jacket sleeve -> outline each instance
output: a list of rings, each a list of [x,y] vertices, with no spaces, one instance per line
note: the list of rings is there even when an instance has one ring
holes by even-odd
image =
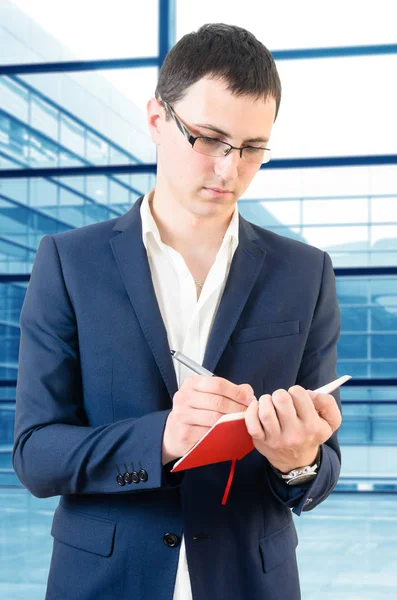
[[[324,252],[324,259],[321,285],[305,349],[297,376],[296,383],[306,389],[313,390],[337,378],[336,370],[337,356],[337,343],[340,333],[340,314],[336,291],[335,278],[331,260],[328,254]],[[268,462],[268,470],[269,485],[278,499],[291,508],[298,516],[303,511],[311,510],[323,501],[332,491],[337,483],[341,466],[341,454],[336,431],[321,447],[321,463],[316,478],[302,486],[289,486],[277,476]],[[338,389],[333,395],[341,411],[340,393]]]
[[[52,236],[46,236],[40,241],[20,318],[21,332],[16,396],[15,439],[13,451],[13,467],[20,480],[31,493],[38,497],[45,497],[68,494],[97,494],[136,493],[149,490],[170,488],[179,485],[184,474],[170,474],[168,466],[162,467],[162,441],[165,424],[170,410],[149,413],[140,418],[131,418],[95,427],[88,426],[82,389],[77,324],[75,314],[65,284],[56,245]],[[125,471],[124,464],[131,465],[132,461],[147,472],[147,481],[121,486],[117,481],[117,474]]]

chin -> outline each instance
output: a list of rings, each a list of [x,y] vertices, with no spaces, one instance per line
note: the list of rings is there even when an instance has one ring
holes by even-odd
[[[223,200],[216,199],[204,200],[200,198],[198,201],[193,201],[190,205],[190,210],[198,216],[207,217],[215,216],[229,212],[232,210],[232,206],[228,203]],[[233,206],[234,209],[234,203]]]

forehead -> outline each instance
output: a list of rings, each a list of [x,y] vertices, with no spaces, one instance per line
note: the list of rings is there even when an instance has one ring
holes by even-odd
[[[174,105],[175,109],[182,118],[191,124],[210,124],[243,139],[254,138],[261,136],[269,138],[275,116],[276,108],[275,98],[270,97],[265,100],[261,98],[257,99],[247,96],[235,96],[227,89],[227,85],[224,80],[213,79],[205,77],[189,87],[183,99]]]

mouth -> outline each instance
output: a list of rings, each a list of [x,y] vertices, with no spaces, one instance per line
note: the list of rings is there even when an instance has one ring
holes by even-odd
[[[224,195],[231,194],[232,192],[232,191],[219,188],[211,187],[205,187],[204,189],[211,193],[218,195]]]

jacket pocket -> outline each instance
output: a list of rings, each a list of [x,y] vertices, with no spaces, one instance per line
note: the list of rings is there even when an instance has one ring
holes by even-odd
[[[232,343],[243,343],[263,339],[292,335],[300,333],[300,320],[296,320],[292,321],[270,323],[266,323],[253,327],[242,329],[233,333],[231,337]]]
[[[284,528],[274,533],[259,540],[259,546],[262,559],[262,563],[264,572],[268,572],[281,564],[296,552],[295,551],[298,544],[298,539],[294,523],[291,519],[291,522]]]
[[[51,531],[51,535],[57,540],[65,544],[79,549],[106,557],[110,556],[113,550],[113,545],[116,523],[112,521],[82,514],[71,510],[59,505],[55,512]]]

